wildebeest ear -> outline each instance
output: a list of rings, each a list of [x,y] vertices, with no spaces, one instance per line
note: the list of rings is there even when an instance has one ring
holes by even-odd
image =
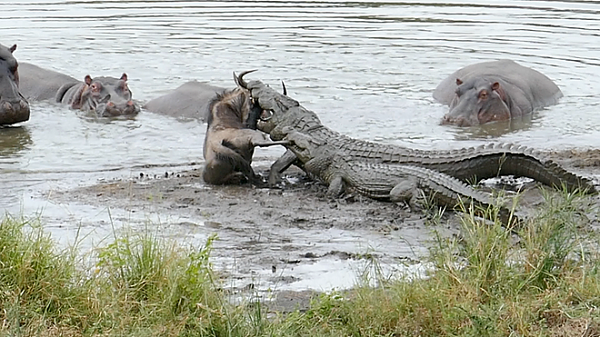
[[[12,54],[17,48],[17,45],[15,44],[9,48],[9,50]]]
[[[92,79],[90,75],[86,75],[84,79],[84,82],[88,85],[90,85],[92,83]]]
[[[127,81],[128,77],[126,73],[123,73],[121,77],[120,78],[121,80],[126,81]]]
[[[461,79],[457,78],[456,81],[456,85],[460,86],[461,84],[462,86],[463,82]]]

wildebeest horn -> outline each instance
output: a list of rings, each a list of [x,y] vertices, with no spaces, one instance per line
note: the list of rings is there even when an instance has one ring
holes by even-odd
[[[287,96],[287,90],[284,82],[282,80],[283,91],[283,95],[286,96]]]
[[[244,76],[249,73],[256,71],[256,69],[252,70],[250,70],[242,72],[238,77],[235,73],[234,71],[233,74],[235,84],[245,89],[249,89],[247,87],[247,83],[243,80],[243,76]]]

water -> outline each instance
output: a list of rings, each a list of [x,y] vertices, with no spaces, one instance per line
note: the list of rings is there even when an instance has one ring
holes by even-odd
[[[190,80],[207,81],[217,86],[233,87],[232,72],[258,68],[248,79],[260,79],[277,88],[284,79],[290,95],[319,114],[324,124],[352,137],[425,149],[444,149],[476,145],[491,141],[515,142],[541,149],[596,148],[600,145],[600,94],[600,3],[583,1],[508,1],[498,4],[487,1],[448,1],[441,3],[410,1],[219,1],[66,1],[62,0],[6,1],[0,3],[1,44],[18,44],[16,58],[83,79],[86,74],[119,76],[126,71],[136,100],[144,102]],[[73,223],[102,236],[115,218],[129,219],[132,214],[100,206],[54,204],[49,197],[50,193],[117,177],[126,178],[144,172],[187,169],[192,162],[201,162],[205,125],[196,121],[182,122],[143,111],[136,119],[102,120],[50,103],[33,103],[31,120],[18,127],[0,129],[0,209],[15,214],[40,214],[65,242],[74,237]],[[558,104],[533,114],[529,120],[508,122],[472,128],[441,126],[438,122],[447,109],[430,97],[437,84],[452,72],[470,63],[509,58],[543,73],[555,81],[566,96]],[[259,157],[274,157],[282,152],[276,149],[258,150]],[[158,221],[157,217],[144,214],[145,220]]]

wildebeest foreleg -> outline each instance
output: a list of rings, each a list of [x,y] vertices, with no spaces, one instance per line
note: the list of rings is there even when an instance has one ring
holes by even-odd
[[[266,147],[276,145],[287,145],[292,144],[288,141],[284,140],[280,141],[270,141],[253,143],[254,146],[262,147]]]
[[[260,131],[256,130],[244,129],[246,130],[242,130],[243,136],[247,136],[252,146],[265,147],[277,145],[288,145],[291,143],[287,140],[277,141],[273,141],[269,139],[268,135]]]

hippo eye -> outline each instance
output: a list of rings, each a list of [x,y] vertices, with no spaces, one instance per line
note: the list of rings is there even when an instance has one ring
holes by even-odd
[[[93,92],[99,92],[100,90],[100,85],[99,85],[96,83],[92,83],[90,87]]]

